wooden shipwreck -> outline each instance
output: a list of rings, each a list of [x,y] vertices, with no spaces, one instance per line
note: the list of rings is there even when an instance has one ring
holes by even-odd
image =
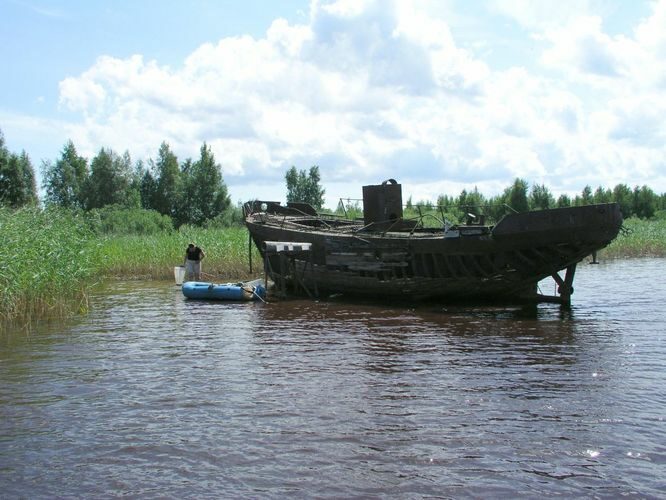
[[[623,221],[618,204],[612,203],[509,214],[494,225],[485,225],[482,219],[459,225],[442,224],[439,228],[424,228],[420,220],[403,219],[401,185],[390,179],[382,184],[363,187],[363,220],[350,220],[332,215],[318,214],[309,204],[289,203],[285,206],[271,201],[251,201],[244,205],[246,227],[264,260],[266,274],[285,291],[287,287],[320,296],[335,294],[381,298],[402,298],[412,301],[428,300],[451,301],[489,300],[512,301],[545,300],[570,304],[576,265],[588,256],[609,244],[618,234]],[[559,284],[557,296],[545,297],[537,292],[538,281],[551,276]]]

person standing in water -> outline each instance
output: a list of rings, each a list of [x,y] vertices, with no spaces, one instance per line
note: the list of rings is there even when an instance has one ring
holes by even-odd
[[[185,281],[189,281],[193,278],[196,281],[200,281],[201,267],[201,261],[204,259],[205,255],[204,251],[193,243],[190,243],[186,250],[184,263],[185,265]]]

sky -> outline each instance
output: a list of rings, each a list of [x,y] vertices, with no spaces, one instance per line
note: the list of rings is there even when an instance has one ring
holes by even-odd
[[[28,152],[39,178],[42,161],[56,161],[70,139],[81,155],[91,159],[103,148],[130,154],[133,161],[155,159],[161,142],[167,142],[180,161],[198,157],[202,143],[210,144],[233,202],[260,199],[284,201],[286,194],[285,173],[291,166],[303,171],[318,165],[327,207],[335,207],[340,198],[361,198],[362,186],[394,178],[403,185],[403,200],[424,201],[475,189],[490,197],[500,193],[519,176],[530,184],[545,184],[555,196],[579,194],[585,186],[611,188],[620,183],[666,192],[666,0],[311,0],[188,0],[0,0],[0,129],[10,152]]]

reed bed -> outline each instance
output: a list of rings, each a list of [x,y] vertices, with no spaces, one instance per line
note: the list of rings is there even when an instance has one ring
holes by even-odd
[[[202,264],[202,270],[207,281],[233,281],[247,279],[262,271],[262,263],[256,248],[252,245],[253,273],[249,272],[249,256],[248,234],[246,228],[205,229],[188,227],[178,231],[147,236],[130,235],[106,237],[100,244],[98,250],[98,258],[102,265],[99,271],[103,276],[112,277],[147,279],[174,279],[173,267],[183,264],[185,252],[188,243],[193,242],[204,250],[206,256]]]
[[[607,259],[654,257],[666,257],[666,219],[661,218],[656,220],[646,220],[635,218],[631,218],[624,221],[623,228],[621,232],[615,240],[599,254]]]
[[[183,228],[179,231],[167,231],[149,235],[96,235],[84,217],[67,211],[30,209],[12,210],[0,209],[0,235],[4,243],[0,248],[0,329],[26,329],[34,318],[61,318],[87,310],[89,290],[98,282],[109,278],[167,280],[174,280],[173,266],[182,265],[187,244],[192,241],[205,250],[206,257],[202,265],[202,279],[219,282],[243,280],[259,276],[262,271],[262,263],[256,248],[252,245],[253,273],[249,268],[249,245],[247,229],[240,227],[220,229]]]
[[[26,208],[15,210],[0,208],[0,235],[2,242],[0,246],[0,324],[21,319],[28,323],[33,317],[56,316],[67,314],[72,308],[84,311],[87,307],[86,290],[94,279],[96,266],[92,255],[89,251],[92,235],[83,219],[74,213],[58,210],[43,211],[36,208]]]
[[[96,283],[108,278],[167,280],[174,280],[173,267],[182,265],[187,244],[193,242],[205,250],[206,257],[202,265],[202,279],[219,282],[230,282],[259,277],[263,271],[262,261],[255,247],[251,246],[253,270],[248,269],[250,248],[247,230],[242,227],[215,229],[184,227],[179,230],[166,230],[147,235],[125,234],[100,235],[83,215],[63,210],[42,210],[35,208],[12,210],[0,207],[0,235],[3,243],[0,248],[0,330],[6,330],[8,325],[25,327],[35,318],[59,318],[87,310],[87,298],[90,290]],[[600,252],[599,257],[605,259],[648,257],[666,257],[666,217],[649,221],[630,218],[624,222],[623,231],[608,247]]]

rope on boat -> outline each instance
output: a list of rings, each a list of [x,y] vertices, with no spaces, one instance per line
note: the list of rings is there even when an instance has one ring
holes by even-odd
[[[266,304],[268,302],[262,298],[257,292],[256,294],[256,287],[253,287],[252,290],[252,294],[254,295],[260,300],[264,303]]]
[[[267,303],[256,291],[257,287],[256,286],[252,286],[242,285],[241,287],[245,292],[250,293],[255,296],[260,300],[265,303]]]

